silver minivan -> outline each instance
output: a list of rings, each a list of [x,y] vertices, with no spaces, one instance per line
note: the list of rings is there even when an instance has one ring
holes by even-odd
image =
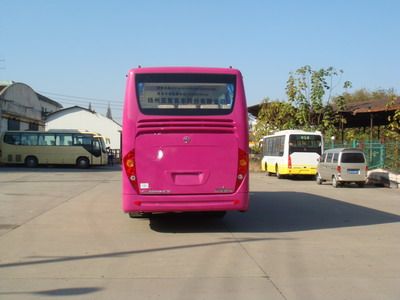
[[[364,154],[362,150],[354,148],[338,148],[334,149],[330,149],[325,151],[320,159],[317,168],[316,183],[321,184],[325,181],[332,181],[332,186],[337,187],[346,183],[356,183],[359,187],[363,187],[366,181],[368,168]]]

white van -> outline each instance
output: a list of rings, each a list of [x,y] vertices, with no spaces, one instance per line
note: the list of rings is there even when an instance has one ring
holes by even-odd
[[[325,181],[332,181],[332,186],[337,187],[346,183],[356,183],[359,187],[363,187],[366,181],[368,168],[366,162],[365,156],[362,150],[354,148],[337,148],[335,149],[331,149],[324,152],[318,164],[317,168],[316,183],[321,184]]]

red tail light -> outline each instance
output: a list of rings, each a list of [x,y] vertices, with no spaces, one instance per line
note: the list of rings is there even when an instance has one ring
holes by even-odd
[[[341,166],[337,166],[336,169],[338,173],[341,173]]]
[[[127,176],[130,182],[137,193],[139,193],[138,185],[137,181],[136,170],[135,153],[134,149],[133,149],[124,156],[123,161],[126,173]]]
[[[292,167],[292,162],[290,154],[288,157],[288,168],[291,169]]]
[[[366,173],[368,170],[368,166],[366,166],[365,169]]]
[[[248,167],[249,161],[248,154],[244,151],[241,149],[239,149],[238,158],[238,168],[236,184],[236,190],[238,189],[240,185],[248,174]]]

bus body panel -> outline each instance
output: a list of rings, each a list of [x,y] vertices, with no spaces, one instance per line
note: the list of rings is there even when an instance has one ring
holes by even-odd
[[[237,161],[238,152],[234,150],[238,148],[236,138],[231,134],[226,134],[176,133],[157,134],[145,134],[137,137],[136,144],[137,176],[139,180],[139,190],[141,194],[156,193],[161,190],[166,191],[170,194],[207,194],[219,192],[223,190],[233,193],[236,181],[232,175],[236,172],[237,166],[230,162]]]
[[[107,164],[107,154],[105,150],[104,141],[101,142],[102,137],[86,132],[81,132],[77,130],[69,131],[64,130],[60,131],[36,132],[22,131],[7,131],[2,134],[1,139],[1,163],[18,164],[25,164],[26,157],[32,157],[36,158],[38,164],[59,164],[74,165],[77,163],[77,159],[82,157],[88,159],[90,165],[103,165]],[[95,155],[82,146],[74,145],[70,145],[66,146],[53,144],[42,144],[26,145],[18,143],[19,144],[10,144],[4,141],[5,135],[13,135],[15,134],[21,136],[26,135],[38,137],[43,136],[72,135],[81,135],[90,136],[92,140],[92,143],[96,142],[99,148],[97,154]]]
[[[217,195],[213,194],[209,195],[189,195],[163,195],[141,196],[135,195],[131,193],[123,193],[123,210],[126,212],[174,212],[197,211],[224,211],[233,210],[244,211],[248,210],[249,202],[249,192],[238,192],[230,195]]]
[[[284,170],[286,171],[281,173],[282,174],[295,175],[315,175],[316,173],[317,166],[320,155],[316,153],[311,153],[295,152],[291,154],[290,154],[292,166]]]
[[[127,170],[127,165],[123,163],[122,185],[123,183],[122,207],[125,212],[162,212],[239,210],[244,211],[248,209],[249,196],[248,167],[245,175],[238,185],[237,180],[239,152],[248,153],[247,109],[243,85],[242,77],[239,71],[234,69],[175,67],[168,68],[144,68],[132,69],[128,74],[123,117],[122,150],[122,157],[125,158],[134,151],[137,182],[137,189],[132,185]],[[193,115],[187,116],[142,114],[138,103],[135,78],[136,74],[153,74],[228,74],[236,76],[236,89],[234,107],[230,113],[225,115]]]

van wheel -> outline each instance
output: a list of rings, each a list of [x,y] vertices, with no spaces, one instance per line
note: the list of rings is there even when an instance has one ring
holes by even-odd
[[[332,179],[332,185],[335,189],[336,188],[339,186],[339,182],[337,180],[335,176],[333,176]]]
[[[89,160],[85,157],[80,157],[79,159],[78,157],[76,164],[78,168],[85,169],[89,167],[90,165]]]
[[[316,183],[320,185],[323,183],[321,182],[323,182],[321,177],[319,173],[317,173],[316,178]]]
[[[29,168],[33,168],[37,167],[38,163],[38,161],[36,157],[32,156],[28,156],[25,160],[25,165]]]

